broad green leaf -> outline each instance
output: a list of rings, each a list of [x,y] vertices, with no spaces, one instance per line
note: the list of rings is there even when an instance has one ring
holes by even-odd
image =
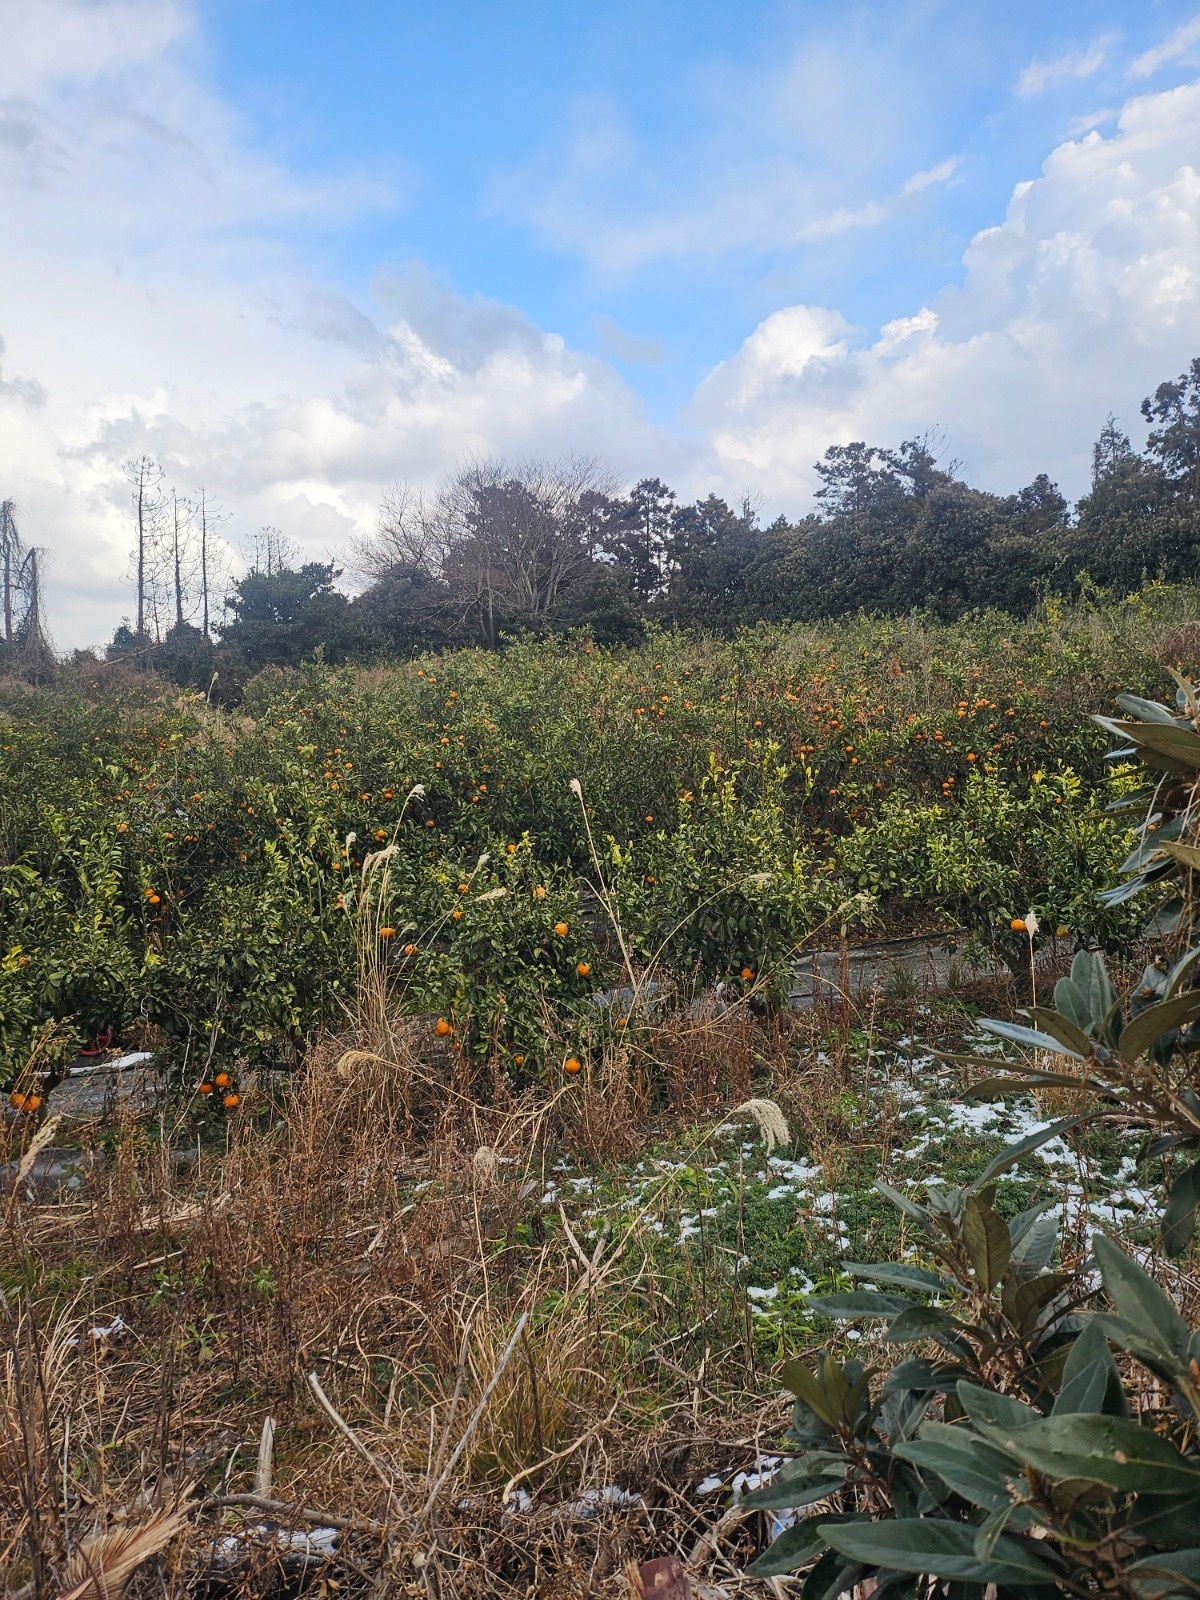
[[[804,1580],[801,1591],[801,1600],[838,1600],[841,1595],[854,1589],[863,1574],[863,1567],[858,1562],[849,1560],[833,1548],[827,1548]]]
[[[816,1376],[797,1361],[791,1360],[783,1364],[781,1376],[784,1386],[804,1405],[828,1426],[834,1427],[841,1421],[840,1410],[834,1406]]]
[[[1200,1017],[1200,990],[1194,990],[1146,1008],[1127,1024],[1119,1038],[1118,1049],[1123,1059],[1131,1065],[1161,1036]]]
[[[876,1180],[872,1187],[911,1219],[926,1223],[930,1220],[928,1211],[881,1180]]]
[[[1186,1365],[1189,1330],[1187,1324],[1171,1299],[1134,1260],[1104,1235],[1097,1233],[1091,1237],[1092,1252],[1100,1269],[1105,1288],[1116,1309],[1118,1318],[1135,1330],[1151,1345],[1159,1349],[1164,1357],[1173,1357],[1179,1364]]]
[[[1200,769],[1200,738],[1187,726],[1137,722],[1114,722],[1112,726],[1120,737],[1125,738],[1136,747],[1141,758],[1148,765],[1171,771],[1191,772]]]
[[[1024,1071],[1015,1063],[1011,1070],[1014,1076],[992,1077],[973,1083],[964,1092],[964,1098],[979,1099],[996,1097],[1001,1098],[1009,1094],[1027,1094],[1039,1088],[1056,1087],[1075,1089],[1086,1087],[1104,1092],[1104,1087],[1085,1077],[1033,1068]]]
[[[956,1391],[958,1398],[970,1420],[975,1424],[1001,1428],[1021,1427],[1040,1419],[1036,1411],[1017,1399],[966,1381],[959,1381]]]
[[[785,1529],[746,1569],[747,1574],[757,1577],[782,1576],[795,1571],[814,1559],[827,1548],[822,1529],[827,1524],[859,1520],[860,1513],[828,1513],[806,1518]]]
[[[827,1543],[866,1566],[882,1566],[945,1579],[985,1584],[1054,1586],[1055,1578],[1052,1569],[1026,1546],[1007,1534],[998,1539],[991,1558],[983,1563],[974,1554],[974,1529],[964,1524],[927,1518],[895,1520],[830,1527],[826,1532]]]
[[[823,1296],[804,1296],[805,1304],[819,1315],[838,1320],[889,1316],[908,1307],[912,1302],[905,1297],[869,1291],[851,1291]]]
[[[1025,1464],[1053,1479],[1083,1479],[1125,1492],[1182,1492],[1190,1486],[1200,1498],[1200,1466],[1184,1458],[1171,1443],[1149,1428],[1124,1418],[1101,1415],[1063,1414],[1045,1418],[1018,1428],[1000,1430],[997,1436]]]
[[[1071,981],[1082,994],[1087,1020],[1080,1024],[1091,1038],[1104,1038],[1104,1023],[1112,1014],[1118,1003],[1118,998],[1107,973],[1107,968],[1103,955],[1097,952],[1078,951],[1073,959],[1070,975]]]
[[[1012,1263],[1023,1270],[1040,1273],[1050,1263],[1058,1237],[1058,1217],[1050,1212],[1048,1202],[1038,1205],[1012,1219],[1009,1224],[1010,1236],[1013,1242]]]
[[[978,1194],[972,1193],[964,1209],[962,1220],[963,1237],[977,1281],[990,1291],[1000,1282],[1006,1272],[1011,1256],[1011,1242],[1007,1224],[991,1206],[984,1203]]]
[[[1160,843],[1159,847],[1164,853],[1192,870],[1200,870],[1200,850],[1195,847],[1167,840]]]
[[[1178,726],[1176,715],[1166,706],[1131,693],[1121,693],[1116,696],[1117,705],[1133,719],[1173,726]]]
[[[1018,1466],[965,1427],[929,1422],[921,1427],[920,1438],[896,1444],[893,1454],[939,1476],[949,1488],[974,1504],[991,1511],[1012,1505],[1009,1481],[1022,1475]]]
[[[788,1475],[786,1467],[773,1482],[747,1493],[741,1497],[741,1504],[760,1509],[797,1509],[832,1497],[844,1485],[848,1469],[844,1462],[839,1471],[814,1472],[809,1474],[797,1472]]]
[[[962,1329],[963,1324],[948,1313],[938,1308],[921,1305],[911,1305],[889,1322],[884,1338],[886,1343],[909,1343],[934,1336],[945,1331]]]
[[[1076,1050],[1069,1048],[1048,1033],[1029,1028],[1021,1025],[986,1018],[979,1023],[981,1029],[996,1036],[1012,1042],[1062,1055],[1072,1056],[1076,1059],[1085,1059],[1087,1052],[1082,1055]]]
[[[1059,1273],[1040,1273],[1023,1281],[1014,1276],[1007,1279],[1004,1285],[1002,1304],[1011,1322],[1025,1339],[1030,1339],[1035,1329],[1045,1320],[1039,1317],[1039,1313],[1057,1299],[1061,1299],[1063,1290],[1072,1283],[1071,1276]],[[1056,1316],[1062,1316],[1065,1306],[1060,1304]]]
[[[1200,1205],[1200,1160],[1180,1173],[1172,1182],[1167,1206],[1162,1219],[1162,1234],[1164,1249],[1169,1256],[1179,1255],[1188,1247],[1195,1230],[1197,1210]]]
[[[1095,1119],[1097,1112],[1083,1112],[1070,1117],[1059,1119],[1032,1133],[1014,1145],[1010,1146],[991,1162],[981,1175],[973,1181],[971,1187],[977,1191],[1028,1154],[1073,1128]]]
[[[889,1373],[881,1392],[884,1397],[897,1393],[914,1392],[946,1392],[954,1390],[956,1385],[964,1376],[964,1368],[954,1363],[938,1362],[916,1359],[910,1359],[900,1363]]]
[[[976,1557],[982,1561],[990,1558],[998,1540],[1017,1514],[1019,1508],[1011,1501],[1007,1506],[1000,1507],[990,1513],[976,1533],[973,1546]]]
[[[1125,1575],[1132,1578],[1137,1592],[1148,1600],[1166,1600],[1166,1596],[1195,1596],[1200,1593],[1200,1547],[1167,1552],[1160,1552],[1129,1563],[1124,1570]]]
[[[1052,1416],[1071,1413],[1126,1415],[1126,1406],[1120,1376],[1101,1328],[1094,1322],[1089,1322],[1075,1341],[1065,1363],[1059,1392],[1052,1409]]]
[[[919,1291],[947,1293],[950,1287],[938,1274],[918,1266],[900,1263],[870,1264],[845,1261],[841,1266],[848,1275],[857,1278],[866,1278],[886,1283],[892,1283]]]
[[[1028,1007],[1027,1013],[1040,1029],[1054,1038],[1069,1053],[1084,1058],[1091,1054],[1093,1042],[1084,1030],[1068,1017],[1055,1010],[1038,1006]]]
[[[1086,1036],[1088,1025],[1090,1021],[1090,1012],[1083,990],[1069,977],[1063,977],[1056,983],[1054,991],[1054,1002],[1058,1012],[1073,1021]]]

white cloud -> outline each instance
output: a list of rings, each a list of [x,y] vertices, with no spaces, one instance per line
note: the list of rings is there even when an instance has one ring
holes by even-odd
[[[1142,80],[1150,77],[1164,66],[1176,60],[1194,65],[1200,55],[1200,14],[1180,26],[1161,44],[1141,54],[1130,65],[1129,74],[1133,79]]]
[[[1085,79],[1100,69],[1106,61],[1115,36],[1106,34],[1084,49],[1067,53],[1048,61],[1032,61],[1021,73],[1016,86],[1016,93],[1022,97],[1033,97],[1068,82]]]
[[[352,172],[321,181],[304,181],[251,149],[230,110],[178,65],[174,50],[189,34],[189,9],[165,0],[0,0],[0,215],[0,493],[18,499],[26,538],[49,547],[49,619],[60,644],[101,640],[131,606],[125,575],[129,528],[123,460],[148,452],[183,492],[203,483],[236,515],[226,531],[237,541],[262,522],[278,523],[314,557],[373,523],[381,487],[397,476],[434,480],[469,452],[533,453],[597,447],[635,474],[681,458],[681,448],[657,437],[632,392],[604,362],[578,354],[510,308],[460,296],[416,267],[380,277],[366,306],[307,276],[286,241],[292,224],[328,230],[350,216],[401,204],[404,178]]]
[[[1010,490],[1044,469],[1059,475],[1071,494],[1084,488],[1091,444],[1109,408],[1130,419],[1143,395],[1200,351],[1200,177],[1193,163],[1200,145],[1200,83],[1130,101],[1108,139],[1095,132],[1054,150],[1038,179],[1016,186],[1005,221],[976,235],[965,254],[965,277],[911,317],[893,320],[868,342],[834,311],[801,305],[780,310],[764,320],[732,357],[715,368],[697,390],[689,419],[709,436],[720,459],[719,482],[758,484],[775,506],[792,508],[816,486],[810,466],[829,443],[859,438],[889,445],[938,425],[948,429],[952,451],[983,486]]]

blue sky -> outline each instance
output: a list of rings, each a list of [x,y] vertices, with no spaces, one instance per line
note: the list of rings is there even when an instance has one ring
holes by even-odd
[[[416,260],[459,290],[516,306],[578,348],[615,361],[667,421],[707,370],[782,302],[836,304],[852,323],[873,330],[956,279],[970,237],[1000,217],[1015,183],[1037,173],[1048,151],[1098,113],[1113,112],[1129,94],[1129,65],[1197,14],[1193,3],[1023,3],[729,4],[340,4],[229,0],[200,8],[207,72],[261,146],[291,170],[325,178],[365,172],[395,190],[396,206],[304,242],[332,275],[363,297],[378,270]],[[953,164],[953,172],[900,199],[882,222],[804,238],[802,225],[887,201],[915,176]],[[739,228],[734,196],[763,185],[763,210]],[[1194,54],[1155,73],[1158,88],[1195,77]],[[772,211],[789,189],[796,196],[768,226]],[[654,236],[675,226],[678,244]]]
[[[465,456],[596,454],[625,482],[658,473],[686,494],[758,495],[766,513],[801,514],[812,501],[812,463],[829,443],[862,437],[885,445],[927,430],[981,487],[1010,491],[1045,469],[1074,497],[1086,488],[1091,443],[1111,408],[1138,434],[1138,400],[1200,350],[1200,0],[865,4],[369,4],[359,0],[0,0],[0,495],[16,496],[28,535],[49,547],[51,612],[62,643],[102,639],[128,607],[126,458],[148,452],[183,492],[202,484],[227,507],[230,560],[261,522],[280,524],[310,554],[342,553],[370,531],[381,493],[397,479],[430,489]]]

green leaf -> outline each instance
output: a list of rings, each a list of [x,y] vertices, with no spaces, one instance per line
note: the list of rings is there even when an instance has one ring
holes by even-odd
[[[1093,1047],[1093,1041],[1084,1030],[1068,1017],[1055,1010],[1037,1006],[1027,1008],[1027,1014],[1040,1026],[1041,1030],[1050,1035],[1069,1053],[1084,1058],[1090,1055]]]
[[[1200,870],[1200,848],[1170,841],[1163,841],[1158,845],[1162,852],[1192,870]]]
[[[1149,1428],[1127,1419],[1102,1415],[1064,1414],[1044,1418],[1020,1428],[1002,1429],[997,1438],[1025,1464],[1054,1479],[1083,1479],[1125,1492],[1181,1492],[1191,1486],[1200,1497],[1200,1466],[1185,1459],[1172,1444]]]
[[[816,1376],[794,1359],[783,1363],[781,1378],[784,1385],[796,1398],[824,1423],[831,1427],[836,1426],[841,1420],[839,1409],[834,1406]]]
[[[929,1212],[881,1180],[876,1180],[872,1187],[911,1219],[927,1224],[930,1220]]]
[[[1169,1000],[1149,1006],[1128,1023],[1120,1035],[1117,1047],[1123,1059],[1132,1066],[1159,1037],[1200,1017],[1200,990],[1193,990]]]
[[[1138,754],[1147,765],[1169,771],[1192,772],[1200,768],[1200,738],[1187,726],[1137,722],[1113,722],[1111,726],[1118,736],[1126,739],[1137,748]]]
[[[883,1567],[946,1579],[985,1584],[1054,1586],[1056,1579],[1050,1567],[1018,1540],[1006,1535],[998,1539],[990,1559],[981,1562],[974,1554],[974,1530],[967,1525],[929,1518],[918,1518],[836,1526],[825,1531],[828,1544],[866,1566]]]
[[[942,1277],[932,1271],[913,1265],[896,1263],[878,1264],[869,1264],[844,1261],[841,1266],[848,1275],[858,1278],[866,1278],[886,1283],[892,1283],[916,1290],[945,1293],[950,1292],[950,1287]]]
[[[1090,1238],[1093,1254],[1100,1269],[1105,1288],[1116,1309],[1119,1320],[1125,1323],[1165,1357],[1174,1359],[1186,1368],[1189,1331],[1187,1324],[1172,1300],[1134,1260],[1104,1235],[1097,1233]]]
[[[1003,1097],[1008,1094],[1027,1094],[1038,1088],[1049,1087],[1060,1087],[1074,1089],[1085,1087],[1103,1091],[1103,1086],[1076,1075],[1058,1073],[1032,1068],[1024,1071],[1015,1063],[1011,1070],[1014,1075],[1002,1077],[991,1077],[972,1084],[964,1092],[966,1098],[979,1099],[997,1097]]]
[[[979,1027],[983,1030],[1006,1040],[1036,1049],[1046,1050],[1056,1054],[1065,1054],[1076,1059],[1085,1059],[1088,1050],[1082,1055],[1076,1050],[1067,1047],[1050,1034],[1020,1025],[991,1019],[980,1020]]]
[[[1178,1175],[1172,1182],[1167,1206],[1162,1219],[1163,1246],[1168,1256],[1180,1255],[1187,1247],[1195,1231],[1197,1209],[1200,1205],[1200,1161],[1197,1161]]]
[[[846,1320],[868,1317],[878,1318],[892,1315],[908,1307],[912,1302],[905,1297],[869,1291],[852,1291],[823,1296],[804,1296],[804,1303],[819,1315],[838,1320]]]
[[[894,1445],[893,1455],[938,1475],[956,1494],[989,1511],[1011,1506],[1010,1480],[1022,1476],[1019,1467],[968,1428],[929,1421],[922,1426],[919,1438]]]
[[[1011,1242],[1008,1227],[999,1214],[976,1193],[972,1193],[967,1200],[962,1217],[963,1237],[977,1281],[990,1291],[999,1283],[1007,1270],[1011,1255]]]
[[[883,1398],[897,1393],[918,1392],[947,1392],[953,1390],[964,1375],[964,1369],[956,1363],[934,1362],[917,1359],[910,1359],[900,1363],[889,1373],[881,1391]]]
[[[855,1561],[849,1561],[833,1548],[827,1548],[805,1579],[801,1591],[801,1600],[838,1600],[841,1595],[854,1588],[863,1574],[863,1567]]]
[[[828,1513],[806,1518],[785,1529],[746,1569],[747,1574],[757,1577],[782,1576],[798,1570],[828,1548],[821,1529],[827,1524],[860,1520],[860,1513]]]
[[[831,1497],[842,1487],[846,1479],[848,1468],[844,1461],[839,1467],[807,1472],[800,1470],[804,1464],[802,1460],[783,1468],[775,1480],[743,1495],[740,1504],[760,1509],[798,1509]]]
[[[1028,1154],[1073,1128],[1087,1122],[1094,1120],[1098,1113],[1086,1112],[1059,1119],[1032,1133],[1014,1145],[1010,1146],[991,1162],[981,1175],[973,1181],[971,1188],[976,1190],[984,1186]]]
[[[1131,717],[1138,720],[1173,726],[1178,726],[1177,717],[1169,708],[1161,704],[1130,693],[1121,693],[1116,696],[1117,705]]]
[[[957,1396],[970,1420],[977,1425],[1004,1428],[1022,1427],[1040,1419],[1037,1412],[1017,1399],[963,1380],[956,1385]]]
[[[1123,1568],[1125,1575],[1132,1578],[1136,1589],[1147,1600],[1166,1600],[1167,1596],[1194,1596],[1200,1592],[1200,1547],[1144,1556]]]
[[[884,1338],[886,1343],[908,1343],[935,1336],[942,1332],[961,1329],[963,1324],[946,1312],[937,1308],[921,1305],[911,1305],[888,1323]]]
[[[1053,1406],[1051,1415],[1074,1413],[1124,1416],[1126,1412],[1125,1398],[1119,1374],[1101,1328],[1094,1321],[1087,1323],[1072,1346],[1064,1366],[1060,1389]]]
[[[1049,1211],[1049,1202],[1043,1202],[1011,1219],[1009,1227],[1012,1244],[1012,1264],[1028,1272],[1040,1272],[1047,1267],[1052,1257],[1058,1236],[1058,1217]]]

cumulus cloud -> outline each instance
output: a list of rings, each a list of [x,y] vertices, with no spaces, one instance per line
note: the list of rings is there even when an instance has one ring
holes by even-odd
[[[690,419],[712,439],[724,481],[757,482],[775,504],[793,505],[816,486],[810,465],[831,441],[895,442],[939,425],[948,430],[953,451],[984,486],[1007,490],[1049,467],[1073,494],[1084,488],[1091,444],[1109,408],[1135,416],[1139,398],[1200,350],[1200,178],[1193,163],[1200,142],[1200,83],[1130,101],[1110,138],[1095,132],[1057,147],[1036,180],[1017,185],[1003,222],[976,235],[965,254],[963,279],[910,316],[889,322],[874,339],[849,326],[837,310],[795,305],[771,315],[699,385]]]

